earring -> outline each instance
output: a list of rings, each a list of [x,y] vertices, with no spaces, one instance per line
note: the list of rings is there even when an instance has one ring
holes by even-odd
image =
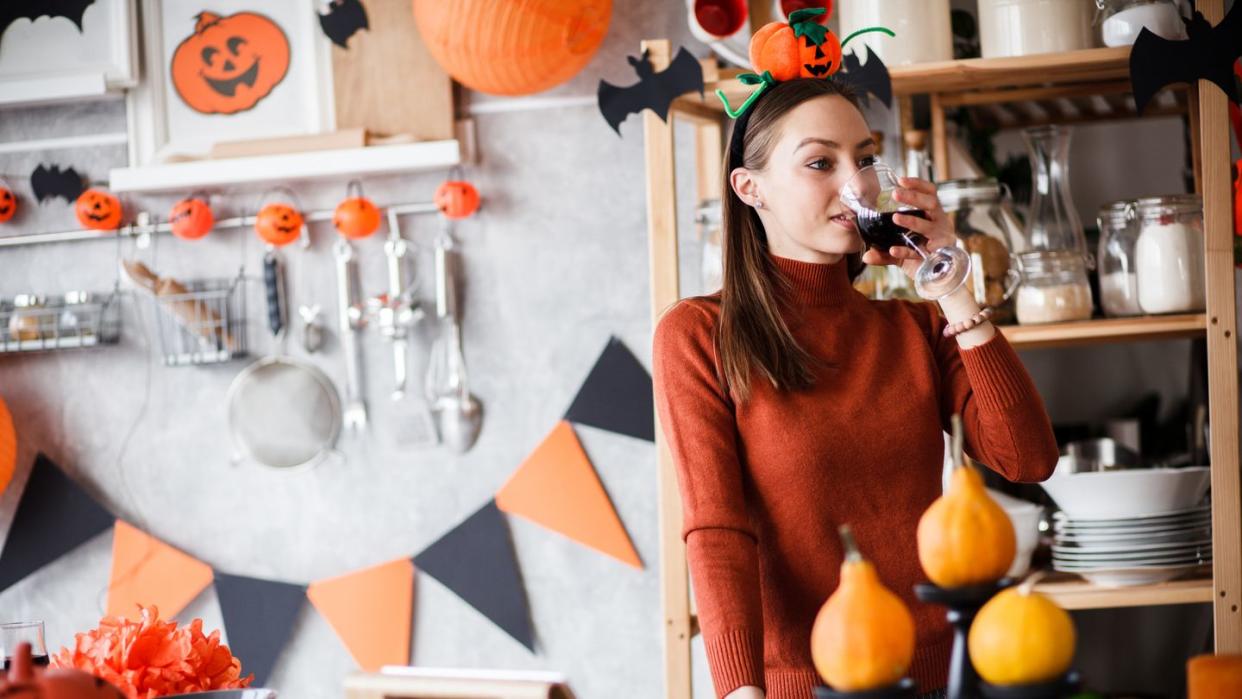
[[[754,207],[757,209],[763,209],[764,205],[762,201],[757,199],[754,203]]]

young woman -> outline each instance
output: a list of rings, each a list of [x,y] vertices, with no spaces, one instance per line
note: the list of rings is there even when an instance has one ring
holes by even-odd
[[[666,312],[655,330],[653,360],[658,414],[676,465],[684,510],[684,534],[704,643],[718,698],[807,699],[817,681],[808,642],[815,614],[837,585],[842,553],[836,528],[847,522],[885,584],[903,598],[916,617],[917,649],[910,673],[922,691],[935,695],[946,683],[951,638],[942,610],[918,603],[911,588],[923,579],[916,551],[916,525],[922,513],[941,492],[944,434],[954,413],[963,415],[967,452],[1012,481],[1037,482],[1050,476],[1059,452],[1042,402],[1020,360],[964,289],[936,303],[868,300],[851,286],[865,264],[892,264],[913,275],[920,257],[908,248],[865,251],[850,210],[837,197],[842,184],[874,159],[877,146],[853,96],[832,80],[800,79],[778,84],[757,100],[736,127],[722,194],[725,229],[723,289],[715,294],[681,301]],[[953,227],[929,182],[904,178],[895,198],[927,212],[928,220],[898,214],[895,222],[927,237],[929,250],[955,243]]]

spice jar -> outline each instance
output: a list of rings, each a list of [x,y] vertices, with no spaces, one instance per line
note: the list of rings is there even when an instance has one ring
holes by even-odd
[[[9,319],[8,331],[12,340],[21,341],[36,341],[42,338],[41,325],[42,310],[45,305],[44,297],[33,294],[22,294],[16,296],[13,301],[14,309]]]
[[[1093,308],[1092,296],[1087,277],[1085,260],[1081,255],[1073,252],[1030,252],[1016,256],[1022,277],[1022,283],[1016,295],[1016,314],[1020,325],[1086,320],[1091,317]]]
[[[1134,214],[1134,204],[1130,201],[1119,201],[1102,207],[1097,218],[1100,234],[1097,258],[1101,307],[1106,315],[1115,317],[1139,315],[1143,312],[1139,302],[1135,254],[1138,232],[1138,223]]]
[[[1096,42],[1093,20],[1096,9],[1089,0],[978,0],[978,19],[982,58],[1027,55],[1092,48]]]
[[[1143,28],[1145,28],[1166,40],[1181,40],[1186,38],[1185,28],[1179,9],[1173,0],[1096,0],[1096,5],[1100,11],[1101,27],[1101,37],[1105,46],[1111,47],[1132,46]]]
[[[1008,294],[1012,278],[1010,252],[1012,243],[1022,235],[1022,228],[1012,211],[1008,194],[995,178],[948,180],[938,186],[938,194],[942,207],[951,217],[962,245],[971,256],[972,275],[969,282],[977,303],[994,307],[993,320],[998,323],[1012,322],[1014,312],[1013,303]]]
[[[1143,311],[1150,314],[1193,312],[1204,310],[1206,303],[1204,261],[1204,229],[1201,198],[1196,195],[1175,195],[1140,199],[1135,203],[1139,230],[1135,254],[1139,303]]]

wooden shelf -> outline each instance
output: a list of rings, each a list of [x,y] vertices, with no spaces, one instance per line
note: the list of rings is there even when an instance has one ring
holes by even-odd
[[[1076,576],[1065,575],[1037,584],[1035,590],[1049,597],[1063,608],[1073,610],[1184,604],[1211,603],[1213,599],[1213,584],[1209,569],[1205,569],[1202,576],[1148,585],[1119,588],[1106,588],[1097,586]]]
[[[328,178],[341,178],[447,169],[462,163],[462,153],[457,140],[443,140],[408,144],[312,151],[261,156],[203,160],[152,166],[113,169],[110,173],[110,189],[116,192],[188,191],[238,185],[253,185]]]
[[[968,59],[890,67],[894,95],[966,92],[994,88],[1015,88],[1042,85],[1065,85],[1129,79],[1129,47],[1091,49],[1016,57]]]
[[[1019,349],[1029,349],[1146,340],[1164,340],[1197,337],[1204,335],[1207,325],[1206,314],[1188,314],[1123,318],[1094,319],[1086,321],[1040,325],[1026,325],[1002,326],[1001,330],[1012,345]]]

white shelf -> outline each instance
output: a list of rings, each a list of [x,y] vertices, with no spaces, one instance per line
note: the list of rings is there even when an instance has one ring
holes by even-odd
[[[461,150],[457,139],[419,143],[304,152],[264,156],[195,161],[142,167],[113,169],[110,173],[110,190],[117,192],[143,192],[184,191],[232,185],[278,183],[302,180],[352,177],[446,169],[461,163]]]

